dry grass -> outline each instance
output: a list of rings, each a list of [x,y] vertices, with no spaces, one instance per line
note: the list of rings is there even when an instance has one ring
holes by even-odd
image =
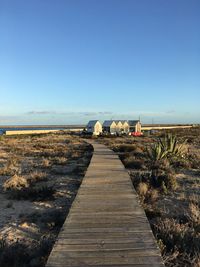
[[[138,169],[145,169],[145,161],[142,159],[138,159],[134,157],[136,156],[129,155],[131,156],[127,156],[123,161],[123,162],[125,166],[125,167],[129,168]]]
[[[0,266],[5,267],[23,267],[27,266],[36,267],[44,267],[49,253],[71,205],[91,158],[92,151],[91,146],[82,141],[77,137],[64,134],[47,134],[38,136],[16,136],[4,137],[0,140],[1,144],[0,177],[1,186],[3,190],[0,190],[0,207],[1,211],[0,222],[1,227],[0,232]],[[59,173],[54,172],[54,168],[59,168]]]
[[[166,267],[199,267],[200,261],[200,205],[200,135],[200,128],[185,129],[171,131],[178,136],[180,143],[185,140],[188,140],[186,146],[187,150],[183,157],[177,156],[155,162],[151,161],[146,154],[147,148],[156,141],[158,137],[165,136],[165,133],[158,133],[157,136],[150,137],[134,138],[129,137],[112,139],[102,138],[101,141],[111,148],[117,151],[126,168],[128,168],[135,188],[140,197],[141,203],[145,210],[161,251]]]
[[[67,162],[67,158],[65,157],[55,157],[53,160],[54,164],[63,165],[65,165]]]
[[[6,183],[3,184],[3,188],[5,191],[16,190],[20,190],[24,188],[27,188],[29,185],[27,179],[25,177],[17,175],[15,175],[13,176],[4,182]]]
[[[152,189],[150,192],[149,196],[151,203],[155,203],[155,200],[156,202],[159,197],[159,191],[155,189]]]
[[[200,237],[197,231],[192,227],[191,227],[189,223],[180,223],[173,219],[158,219],[156,223],[152,225],[154,232],[158,239],[158,240],[162,240],[163,245],[162,250],[166,266],[174,266],[175,264],[178,266],[194,266],[193,262],[194,263],[198,261],[198,256],[200,252]]]
[[[188,213],[188,217],[189,221],[193,222],[195,224],[200,226],[200,209],[199,205],[192,203],[190,203],[189,206]]]
[[[41,165],[43,166],[41,167],[47,168],[51,166],[51,161],[49,159],[45,158],[43,158],[42,161]]]
[[[31,184],[42,181],[47,180],[47,174],[44,172],[42,172],[37,170],[32,172],[28,175],[27,180],[29,184]]]
[[[0,175],[5,176],[3,175],[7,176],[14,175],[16,172],[16,174],[21,172],[21,169],[19,165],[19,157],[15,156],[10,156],[8,160],[7,160],[5,165],[0,168]]]
[[[138,192],[140,196],[145,197],[148,191],[148,185],[145,183],[141,182],[141,184],[140,182],[137,188],[137,192]]]

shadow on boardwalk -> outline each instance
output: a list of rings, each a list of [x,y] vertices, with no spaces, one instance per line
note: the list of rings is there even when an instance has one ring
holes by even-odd
[[[93,143],[94,149],[94,153],[91,162],[78,193],[69,213],[47,262],[47,267],[66,267],[107,266],[114,267],[119,266],[128,267],[132,266],[137,267],[152,266],[159,267],[163,266],[162,259],[145,214],[138,202],[136,194],[129,176],[123,165],[116,154],[101,144]]]

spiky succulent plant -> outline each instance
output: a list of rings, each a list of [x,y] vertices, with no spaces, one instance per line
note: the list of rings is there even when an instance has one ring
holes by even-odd
[[[178,141],[177,137],[174,134],[174,136],[171,134],[167,134],[163,139],[159,138],[157,143],[153,144],[150,149],[150,150],[148,149],[147,151],[150,158],[155,161],[160,160],[164,158],[169,157],[172,155],[177,156],[183,155],[183,154],[185,151],[185,143],[186,141],[181,144]]]

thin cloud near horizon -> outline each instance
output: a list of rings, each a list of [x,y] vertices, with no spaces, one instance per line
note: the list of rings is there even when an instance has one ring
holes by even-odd
[[[107,111],[102,111],[92,112],[88,111],[72,112],[63,112],[53,111],[44,110],[40,111],[30,111],[25,113],[25,115],[71,115],[69,116],[74,115],[82,115],[86,116],[103,115],[109,115],[113,114],[113,112]]]
[[[118,120],[116,119],[123,120],[140,119],[143,124],[152,123],[153,120],[155,124],[156,123],[199,123],[199,116],[200,114],[196,113],[194,119],[193,116],[195,115],[190,112],[182,112],[171,109],[159,112],[153,111],[136,110],[135,112],[125,113],[119,113],[112,111],[71,111],[47,110],[43,109],[39,110],[31,110],[23,113],[0,115],[0,125],[22,125],[33,124],[31,125],[39,124],[43,125],[60,124],[85,124],[90,120],[94,120],[96,119],[101,121],[108,120]]]

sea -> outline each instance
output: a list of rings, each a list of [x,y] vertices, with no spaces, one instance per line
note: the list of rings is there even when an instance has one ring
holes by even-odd
[[[6,131],[10,131],[23,130],[23,131],[30,130],[58,130],[75,129],[80,129],[84,127],[81,125],[68,125],[66,126],[43,126],[45,127],[41,126],[37,127],[38,126],[26,126],[14,127],[8,126],[10,127],[1,127],[0,125],[0,135],[4,134]]]

